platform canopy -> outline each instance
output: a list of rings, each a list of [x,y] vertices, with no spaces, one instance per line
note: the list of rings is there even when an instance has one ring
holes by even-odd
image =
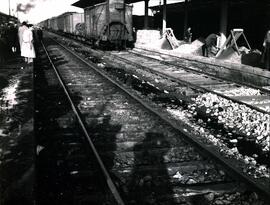
[[[105,0],[80,0],[76,2],[71,5],[81,8],[84,8],[107,1]],[[269,5],[269,0],[235,0],[228,0],[234,3],[246,3],[255,2],[261,3],[263,2],[266,3],[266,1]],[[193,2],[205,4],[206,5],[210,3],[218,2],[220,0],[188,0],[189,2]],[[126,0],[124,1],[128,4],[140,2],[144,2],[146,0]],[[170,0],[166,0],[169,2],[170,2]],[[150,0],[148,1],[152,1],[154,0]],[[163,2],[162,0],[161,2]]]
[[[71,5],[77,7],[81,8],[84,8],[95,5],[96,4],[97,4],[107,1],[105,0],[80,0],[76,2]]]
[[[146,1],[144,0],[126,0],[124,1],[128,4],[140,2]],[[152,0],[148,0],[150,1]]]
[[[96,4],[102,3],[106,1],[107,0],[80,0],[76,2],[71,5],[77,7],[81,8],[84,8],[95,5]],[[143,1],[145,0],[125,0],[126,3],[129,4],[138,2]]]
[[[97,4],[107,1],[105,0],[80,0],[76,2],[71,5],[77,7],[81,8],[84,8],[95,5],[96,4]],[[143,2],[146,0],[125,0],[125,3],[130,4],[139,2]],[[147,1],[151,1],[153,0],[149,0]],[[171,0],[167,0],[169,1]]]
[[[268,0],[227,0],[233,3],[242,4],[247,4],[252,2],[261,3],[261,4],[265,3],[270,4],[270,1]],[[186,1],[191,2],[195,3],[194,2],[203,4],[207,4],[206,5],[210,3],[217,3],[221,0],[188,0]],[[126,0],[124,1],[128,4],[133,3],[146,1],[144,0]],[[167,0],[168,4],[170,1],[170,3],[174,3],[177,1],[173,0]],[[162,5],[164,1],[164,0],[160,0],[161,2]],[[151,1],[158,1],[156,0],[148,0]],[[186,0],[182,0],[183,3]],[[179,1],[180,3],[180,0]]]

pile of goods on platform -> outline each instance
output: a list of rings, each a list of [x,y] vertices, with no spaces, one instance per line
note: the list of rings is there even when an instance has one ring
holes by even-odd
[[[160,39],[161,35],[160,36],[160,31],[158,30],[138,30],[136,33],[137,37],[136,35],[136,44],[146,44],[151,45],[152,43],[152,45],[157,43]]]
[[[202,47],[204,43],[202,39],[197,39],[192,42],[193,43],[188,44],[186,43],[181,45],[176,49],[175,50],[176,53],[185,54],[190,54],[195,55],[202,56]]]
[[[244,64],[254,66],[258,66],[261,56],[261,52],[257,50],[250,50],[247,48],[243,46],[242,46],[240,47],[239,48],[239,52],[237,52],[237,50],[232,47],[229,48],[224,50],[222,53],[217,59],[228,61],[233,63]]]

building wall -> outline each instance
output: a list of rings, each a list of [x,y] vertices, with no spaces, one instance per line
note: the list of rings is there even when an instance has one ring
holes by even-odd
[[[237,28],[239,27],[244,29],[244,32],[247,38],[250,43],[252,48],[257,48],[261,50],[264,37],[267,30],[270,29],[270,6],[265,6],[261,4],[257,4],[251,3],[253,4],[245,5],[233,5],[228,9],[230,9],[229,16],[228,29]]]
[[[261,49],[264,36],[267,30],[270,29],[270,1],[264,0],[256,0],[236,1],[230,0],[228,8],[228,22],[227,37],[231,29],[236,28],[242,28],[252,48],[256,48]],[[198,1],[196,0],[195,3],[190,3],[188,11],[188,27],[192,27],[193,40],[201,37],[205,38],[212,33],[218,33],[220,28],[220,6],[219,1],[208,1],[208,3],[204,3],[203,1]],[[184,27],[184,4],[175,4],[175,6],[167,6],[167,26],[173,29],[175,34],[178,39],[183,39]],[[157,12],[154,16],[154,24],[153,28],[158,29],[162,29],[162,7],[160,7],[160,12]]]

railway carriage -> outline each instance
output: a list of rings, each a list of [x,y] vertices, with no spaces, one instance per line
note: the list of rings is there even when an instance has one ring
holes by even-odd
[[[49,28],[48,24],[49,26],[49,19],[48,19],[46,20],[45,20],[39,23],[38,25],[42,28]]]
[[[71,12],[67,12],[57,17],[57,26],[58,32],[63,32],[69,34],[73,34],[75,35],[79,33],[80,32],[76,30],[79,28],[81,28],[80,27],[76,25],[84,23],[84,14],[82,13]]]
[[[117,44],[117,45],[125,43],[126,41],[133,42],[132,31],[132,6],[125,4],[123,0],[108,0],[104,2],[93,6],[85,8],[85,28],[86,26],[85,32],[86,38],[91,39],[98,42],[109,42],[113,44]]]
[[[82,13],[68,12],[59,16],[48,19],[43,21],[39,23],[39,26],[56,32],[64,33],[76,35],[84,35],[84,31],[82,31],[83,26],[84,22],[84,14]]]
[[[64,18],[64,32],[66,33],[73,34],[77,35],[81,33],[81,29],[80,31],[81,26],[84,22],[84,14],[82,13],[70,13],[72,14],[65,15]]]
[[[57,17],[56,16],[57,28],[58,30],[56,31],[60,32],[64,32],[64,28],[65,26],[64,25],[65,21],[65,17],[66,13],[65,13],[61,15]]]
[[[53,30],[54,31],[59,31],[58,27],[57,18],[58,17],[54,17],[50,19],[49,22],[49,29]]]
[[[89,41],[98,45],[107,45],[115,47],[124,47],[127,45],[132,45],[133,43],[132,10],[132,6],[124,3],[124,0],[104,0],[104,3],[102,0],[98,0],[95,2],[103,2],[92,6],[90,2],[88,7],[84,8],[84,14],[81,14],[73,12],[67,12],[59,16],[48,19],[48,23],[43,26],[53,31],[67,34],[77,38],[81,40]]]
[[[40,23],[43,23],[40,25],[42,28],[49,29],[50,21],[50,19],[48,19],[46,20]]]

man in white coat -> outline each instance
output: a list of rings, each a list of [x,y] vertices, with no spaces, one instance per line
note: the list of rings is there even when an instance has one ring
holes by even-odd
[[[19,43],[20,49],[21,49],[23,34],[23,33],[27,28],[28,30],[27,23],[25,22],[25,21],[21,23],[23,24],[19,27],[18,31]]]
[[[22,38],[21,51],[21,56],[25,57],[25,59],[28,64],[33,62],[33,58],[37,57],[36,56],[33,43],[33,29],[32,25],[29,25],[29,28],[25,30],[24,30]]]

